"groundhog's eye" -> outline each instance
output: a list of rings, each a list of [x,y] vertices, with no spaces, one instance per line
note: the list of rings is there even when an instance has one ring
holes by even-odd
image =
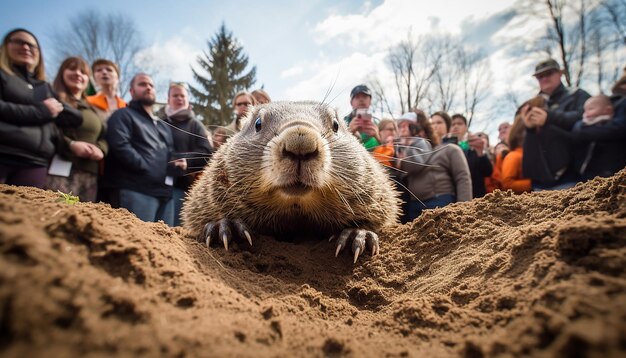
[[[261,130],[262,126],[262,121],[260,117],[258,117],[255,122],[255,128],[256,132],[259,132]]]
[[[335,133],[338,132],[339,128],[339,121],[338,123],[337,119],[333,119],[333,130]]]

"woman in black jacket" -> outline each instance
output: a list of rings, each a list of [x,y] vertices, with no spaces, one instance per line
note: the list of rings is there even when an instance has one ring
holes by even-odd
[[[44,81],[45,71],[39,43],[33,34],[23,29],[14,29],[4,37],[0,51],[0,183],[41,187],[45,184],[49,159],[53,156],[59,136],[55,123],[64,127],[80,126],[82,119],[79,112],[66,108],[55,98],[49,85]]]

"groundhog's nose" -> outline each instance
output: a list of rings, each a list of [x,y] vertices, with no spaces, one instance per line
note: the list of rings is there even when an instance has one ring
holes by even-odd
[[[288,129],[289,133],[286,133],[282,153],[283,156],[294,161],[305,161],[314,159],[319,157],[318,140],[314,131],[305,127],[296,127],[294,128]]]

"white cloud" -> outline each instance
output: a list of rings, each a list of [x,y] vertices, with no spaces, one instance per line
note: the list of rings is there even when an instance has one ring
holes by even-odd
[[[409,0],[386,0],[381,4],[373,8],[367,7],[349,14],[331,14],[314,26],[313,35],[317,44],[328,50],[322,56],[297,66],[307,68],[300,78],[307,78],[290,86],[286,94],[286,98],[318,98],[323,95],[335,78],[338,77],[331,99],[338,95],[333,104],[338,107],[341,114],[349,112],[349,92],[353,86],[373,77],[378,79],[389,94],[395,93],[395,86],[393,76],[385,61],[388,49],[406,39],[409,33],[413,38],[423,34],[444,33],[454,35],[461,34],[461,28],[464,23],[479,23],[493,15],[511,7],[513,0],[483,0],[478,7],[475,2],[460,0],[439,1],[431,2],[426,6],[422,3]],[[476,114],[480,116],[491,107],[498,106],[496,99],[512,86],[517,89],[523,88],[532,93],[533,84],[523,73],[524,63],[514,62],[506,56],[506,51],[501,50],[496,52],[489,58],[493,72],[493,92]],[[513,41],[506,33],[511,28],[520,35],[528,34],[529,29],[522,25],[516,27],[508,26],[490,39],[501,47]],[[493,123],[481,125],[493,135],[496,130],[491,128]],[[491,114],[494,123],[509,118]],[[333,56],[327,54],[332,52]]]
[[[385,71],[381,66],[386,53],[380,52],[375,54],[355,52],[344,57],[330,59],[322,56],[318,59],[296,66],[305,69],[303,75],[306,79],[300,81],[286,89],[283,98],[289,100],[323,100],[326,93],[330,91],[325,101],[336,107],[341,114],[346,113],[351,110],[349,96],[351,89],[357,84],[365,82],[370,74],[377,71]]]
[[[459,34],[463,20],[471,19],[475,21],[479,21],[510,6],[513,1],[491,0],[481,0],[481,6],[476,6],[464,0],[437,1],[431,2],[425,7],[422,3],[410,0],[387,0],[371,10],[367,7],[359,13],[344,15],[332,14],[315,26],[316,41],[320,44],[339,41],[342,45],[355,49],[361,46],[368,46],[374,50],[384,49],[405,39],[409,29],[413,35],[430,33],[444,29],[447,33]]]
[[[280,77],[283,78],[288,78],[297,76],[303,73],[304,72],[304,68],[300,65],[295,65],[281,72]]]
[[[135,58],[135,64],[140,70],[151,74],[155,82],[157,89],[157,96],[159,101],[164,101],[166,96],[168,83],[171,81],[193,83],[193,75],[189,66],[195,64],[197,56],[202,53],[177,35],[164,42],[156,42],[150,46],[139,52]]]

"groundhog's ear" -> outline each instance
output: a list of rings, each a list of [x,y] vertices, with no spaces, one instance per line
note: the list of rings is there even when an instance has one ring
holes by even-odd
[[[339,120],[339,118],[338,111],[336,107],[332,107],[328,106],[326,111],[331,118]]]

